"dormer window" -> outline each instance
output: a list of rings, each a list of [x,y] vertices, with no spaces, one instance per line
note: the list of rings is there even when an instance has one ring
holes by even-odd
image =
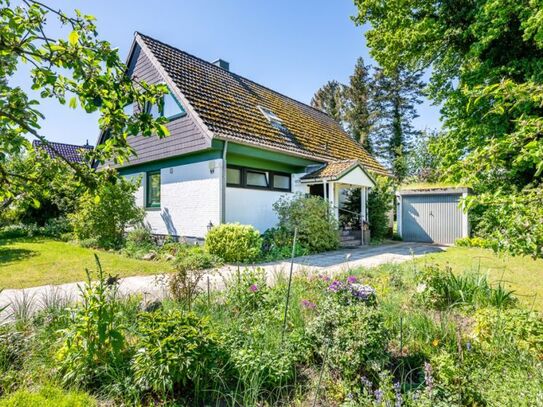
[[[166,94],[159,100],[157,104],[152,104],[148,103],[146,107],[146,111],[151,114],[155,118],[164,117],[171,121],[177,118],[187,115],[185,110],[178,100],[174,97],[171,92]]]

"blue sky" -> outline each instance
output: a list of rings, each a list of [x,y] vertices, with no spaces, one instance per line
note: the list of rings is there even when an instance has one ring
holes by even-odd
[[[220,57],[230,62],[230,70],[303,102],[309,103],[314,92],[327,81],[332,79],[347,82],[357,58],[361,55],[367,63],[373,63],[365,43],[364,28],[355,26],[349,17],[356,12],[352,0],[289,0],[260,1],[238,0],[201,0],[155,1],[55,0],[47,3],[66,11],[77,8],[96,17],[99,35],[120,49],[121,56],[125,58],[136,30],[210,61]],[[41,132],[50,140],[83,145],[87,139],[93,145],[98,133],[97,116],[59,105],[56,101],[42,101],[40,109],[45,115]],[[439,127],[439,113],[437,108],[425,103],[418,108],[420,116],[414,124],[421,129]],[[24,67],[15,79],[15,83],[29,87],[28,68]]]

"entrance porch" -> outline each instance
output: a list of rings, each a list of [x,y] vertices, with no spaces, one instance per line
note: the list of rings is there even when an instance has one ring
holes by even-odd
[[[320,196],[329,202],[333,215],[339,220],[346,217],[357,221],[342,225],[340,234],[343,246],[355,246],[369,243],[368,216],[368,210],[367,206],[369,189],[375,186],[374,181],[357,160],[343,160],[328,163],[301,177],[301,182],[308,186],[310,194]],[[346,199],[356,189],[360,190],[360,206],[354,209],[351,204],[349,210],[345,206]]]

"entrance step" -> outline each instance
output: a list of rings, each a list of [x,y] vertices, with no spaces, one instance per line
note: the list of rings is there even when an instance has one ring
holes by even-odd
[[[362,245],[362,243],[360,239],[356,240],[342,240],[340,244],[341,247],[346,248],[353,247],[357,247]]]

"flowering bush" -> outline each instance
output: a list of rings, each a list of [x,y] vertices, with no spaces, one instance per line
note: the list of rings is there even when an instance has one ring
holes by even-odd
[[[228,284],[226,292],[226,302],[230,308],[235,310],[240,313],[249,313],[262,308],[267,304],[267,295],[269,291],[263,269],[250,270],[246,269],[237,274]]]
[[[328,286],[328,291],[335,294],[335,298],[343,305],[350,305],[359,302],[364,302],[369,305],[374,305],[376,298],[376,296],[374,288],[368,285],[356,283],[357,279],[353,276],[349,276],[345,282],[339,280],[335,280]]]

